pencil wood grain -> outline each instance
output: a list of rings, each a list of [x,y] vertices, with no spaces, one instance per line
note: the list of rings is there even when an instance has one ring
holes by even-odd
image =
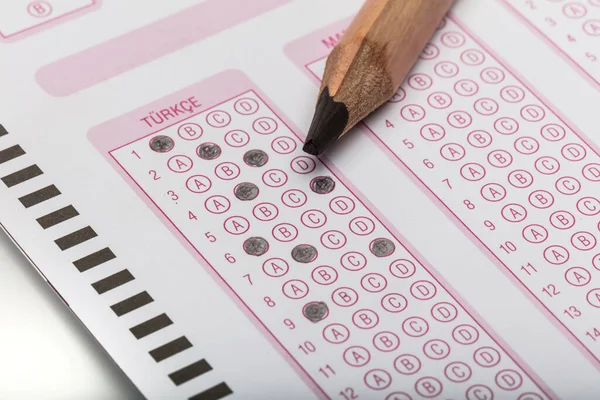
[[[391,98],[403,82],[454,1],[455,0],[367,0],[328,57],[319,94],[319,102],[323,102],[324,93],[328,94],[333,104],[342,103],[347,111],[347,119],[343,131],[334,133],[339,137],[345,134],[357,123]],[[307,142],[313,138],[315,143],[325,143],[315,137],[323,134],[329,124],[314,120]],[[314,119],[322,118],[321,113],[317,112]],[[321,111],[317,103],[317,111]],[[332,109],[330,103],[328,109]]]

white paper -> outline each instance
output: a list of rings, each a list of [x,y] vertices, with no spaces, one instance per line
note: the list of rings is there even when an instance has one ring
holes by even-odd
[[[302,152],[326,56],[362,2],[356,1],[179,1],[172,4],[103,1],[34,28],[24,17],[0,19],[0,33],[26,31],[0,41],[2,57],[2,121],[7,134],[0,136],[0,221],[5,230],[140,391],[148,398],[251,398],[514,399],[595,398],[600,391],[600,256],[598,123],[594,105],[599,104],[598,65],[580,55],[598,48],[594,35],[578,36],[577,50],[554,33],[542,38],[544,16],[557,20],[558,1],[458,1],[396,97],[342,139],[334,150],[319,160]],[[309,302],[325,313],[312,322],[302,312]],[[600,6],[593,1],[585,3],[586,21],[600,14]],[[20,6],[2,6],[17,14]]]

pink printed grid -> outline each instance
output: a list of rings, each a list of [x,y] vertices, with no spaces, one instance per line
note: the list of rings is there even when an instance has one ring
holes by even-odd
[[[599,368],[598,358],[584,342],[556,316],[549,309],[540,298],[533,293],[501,260],[471,229],[468,223],[463,221],[438,195],[434,189],[430,188],[412,168],[396,154],[392,148],[375,132],[370,121],[365,121],[362,126],[369,131],[376,144],[382,148],[385,152],[400,168],[409,172],[411,176],[419,186],[427,189],[427,193],[442,210],[454,220],[460,222],[459,226],[489,257],[493,262],[500,265],[503,271],[513,280],[519,283],[518,287],[532,300],[565,335]],[[319,45],[324,45],[326,40],[322,39],[329,37],[329,41],[336,38],[332,34],[340,31],[346,26],[344,21],[292,44],[287,49],[288,55],[314,79],[320,83],[320,77],[315,75],[309,67],[325,58],[328,52],[327,48]],[[571,123],[538,94],[525,80],[516,73],[489,48],[463,25],[458,20],[454,15],[450,14],[449,19],[454,23],[475,42],[498,62],[504,69],[508,71],[546,107],[554,113],[560,121],[568,127],[574,127]],[[571,129],[596,155],[600,154],[596,146],[576,129]],[[310,54],[312,61],[306,62],[307,58],[301,58]],[[590,327],[592,334],[594,329]],[[579,336],[584,337],[582,332]]]
[[[91,11],[101,6],[101,0],[89,0],[89,4],[68,12],[67,13],[50,18],[16,32],[6,35],[2,33],[2,29],[0,26],[0,38],[6,41],[10,41],[22,38],[38,32],[42,30],[50,28],[56,25],[81,16],[85,12]]]
[[[70,95],[160,58],[287,3],[291,0],[205,0],[198,4],[153,23],[52,63],[42,67],[36,72],[36,81],[45,91],[54,96],[61,97]]]
[[[95,137],[92,139],[96,144],[98,146],[105,150],[106,149],[110,147],[111,147],[104,139],[106,139],[101,136],[102,131],[107,131],[101,129],[100,131],[96,131],[93,136]],[[184,234],[180,232],[178,228],[176,228],[174,224],[165,214],[161,215],[154,210],[154,207],[151,207],[160,217],[163,221],[167,222],[171,222],[171,224],[166,223],[168,224],[167,225],[172,232],[175,231],[181,234],[182,235]],[[355,189],[347,185],[351,192],[355,192],[354,193],[362,204],[372,211],[372,206],[359,199],[359,197]],[[248,308],[247,307],[241,298],[236,294],[234,296],[238,297],[239,302],[243,304],[242,309],[249,313],[254,317],[256,317],[252,311]],[[389,226],[389,222],[388,224],[387,221],[384,221],[374,213],[373,212],[373,216],[385,227],[386,225]],[[160,207],[152,200],[150,200],[148,195],[146,195],[141,198],[144,198],[147,203],[151,203],[158,208]],[[424,269],[429,272],[432,276],[435,281],[436,279],[438,283],[443,287],[447,287],[447,285],[436,278],[428,271],[429,267]],[[245,86],[244,89],[246,89],[251,86],[250,82],[246,81],[247,82],[241,82],[245,85],[239,84],[235,86]],[[194,249],[193,243],[186,238],[185,239],[186,243],[186,247],[190,247]],[[198,250],[194,250],[194,253],[202,258],[203,264],[207,264],[208,262],[204,259],[205,258],[196,251]],[[334,175],[343,182],[343,181],[340,177],[339,172],[335,171],[333,171],[330,167],[330,170],[333,174]],[[140,187],[134,187],[138,193],[142,194],[146,192]],[[396,233],[395,232],[391,234],[395,236],[399,243],[402,243],[404,241],[397,238],[401,237]],[[229,90],[233,90],[231,86],[232,86],[231,83],[234,79],[228,79],[229,85],[227,88]],[[458,300],[456,296],[451,295],[454,299],[459,305],[464,303]],[[281,345],[281,344],[272,334],[270,335],[272,340]],[[414,259],[422,259],[422,257],[415,257],[414,253],[407,249],[408,252],[416,258]],[[489,329],[487,329],[480,324],[481,325],[483,330],[491,336],[489,332]],[[276,111],[277,110],[272,110],[275,115],[281,115],[281,113]],[[214,78],[223,81],[224,75],[221,75],[221,77]],[[129,117],[128,122],[134,122],[135,120],[134,118],[130,118]],[[472,316],[470,317],[473,317],[473,313],[470,313],[466,308],[464,309],[468,312],[466,313]],[[211,267],[212,268],[211,272],[216,273],[216,269]],[[223,281],[221,281],[222,285],[223,283],[229,288],[229,285]],[[512,357],[514,362],[518,365],[520,364],[514,359],[516,358]],[[121,148],[128,145],[123,145],[117,148]],[[268,331],[269,332],[268,328],[264,327],[264,330]],[[216,91],[214,90],[210,91],[206,92],[210,92],[214,93]],[[290,131],[295,132],[289,127],[288,125],[288,129],[290,129]],[[151,134],[147,134],[143,137],[147,137]],[[526,374],[532,379],[530,374]],[[219,102],[218,104],[223,104],[223,102]],[[104,142],[102,143],[99,146],[99,142]],[[288,356],[293,358],[289,353]],[[123,173],[123,169],[119,172]],[[112,125],[109,122],[108,126]],[[234,80],[236,81],[241,79],[236,79]],[[129,177],[133,180],[135,178]],[[506,347],[501,345],[500,347]],[[275,347],[279,348],[279,345]],[[260,97],[262,96],[258,95],[260,99]],[[206,110],[206,107],[203,109]],[[114,130],[111,131],[114,133]],[[496,342],[499,344],[497,340]],[[111,130],[106,129],[109,131]],[[233,289],[230,288],[232,291]],[[261,323],[262,325],[262,322],[258,322]],[[300,369],[302,370],[301,366]],[[155,133],[159,131],[154,132]],[[235,77],[238,78],[240,77]],[[263,102],[264,104],[264,99]],[[142,139],[137,139],[140,140]],[[134,142],[136,141],[135,139]],[[179,239],[179,234],[178,237]]]
[[[535,33],[552,47],[556,53],[569,62],[578,72],[595,86],[600,91],[600,80],[590,72],[589,68],[584,67],[581,63],[575,60],[575,58],[570,55],[568,50],[564,48],[560,45],[547,34],[545,33],[543,29],[530,20],[514,6],[510,4],[510,0],[499,0],[502,4],[514,14],[522,23],[526,25]],[[600,63],[600,55],[597,55],[589,53],[589,61],[596,63],[596,69],[600,68],[597,64]],[[596,21],[600,26],[600,19]],[[598,41],[598,45],[600,45],[600,38]],[[600,6],[600,2],[599,1],[597,6]],[[573,5],[578,3],[569,3]]]

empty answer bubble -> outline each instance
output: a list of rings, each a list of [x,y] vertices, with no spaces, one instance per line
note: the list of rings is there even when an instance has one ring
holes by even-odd
[[[306,318],[313,322],[317,322],[321,320],[326,316],[328,312],[328,308],[325,302],[310,302],[304,306],[303,313]]]
[[[207,160],[212,160],[218,158],[221,154],[221,147],[214,143],[204,143],[197,147],[197,155],[201,158]]]
[[[269,247],[268,242],[264,238],[258,237],[251,237],[244,241],[243,247],[245,252],[250,255],[255,256],[260,256],[266,253]]]
[[[150,143],[150,147],[153,151],[162,153],[170,151],[174,146],[174,141],[168,136],[161,135],[153,138]]]
[[[395,248],[394,244],[391,240],[383,238],[375,239],[371,244],[370,249],[373,254],[378,257],[385,257],[390,255],[394,252]]]
[[[315,178],[311,181],[310,186],[312,191],[318,194],[327,194],[333,191],[335,187],[335,183],[332,178],[325,176],[320,176]]]
[[[315,259],[317,255],[317,251],[314,246],[305,244],[301,244],[293,248],[291,254],[293,259],[298,262],[303,263],[309,263]]]
[[[248,182],[243,182],[236,186],[234,190],[234,194],[239,200],[246,201],[254,200],[258,196],[259,192],[258,188],[255,184]]]
[[[263,151],[258,149],[250,150],[244,154],[243,159],[246,164],[250,166],[258,167],[262,167],[267,163],[268,159],[268,155]]]

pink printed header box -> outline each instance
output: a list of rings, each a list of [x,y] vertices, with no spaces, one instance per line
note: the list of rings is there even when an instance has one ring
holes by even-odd
[[[0,3],[0,38],[3,40],[14,40],[61,23],[71,18],[76,18],[80,16],[84,13],[92,10],[100,6],[100,0],[13,0]]]
[[[476,245],[522,289],[548,318],[600,369],[600,351],[597,346],[600,335],[596,317],[600,311],[600,289],[592,278],[600,269],[600,225],[597,217],[600,213],[600,154],[598,147],[548,102],[512,68],[471,32],[451,13],[427,46],[402,86],[387,104],[362,123],[368,134],[401,170],[410,173],[419,185]],[[323,72],[326,58],[345,25],[340,23],[288,45],[286,51],[291,59],[318,84]]]
[[[88,138],[163,223],[208,272],[320,398],[333,398],[341,392],[349,398],[369,397],[378,392],[389,397],[412,398],[459,394],[463,397],[494,396],[509,391],[524,398],[545,399],[553,397],[542,382],[424,260],[343,175],[325,161],[303,154],[297,129],[287,123],[282,114],[252,82],[240,72],[227,71],[93,129]],[[328,307],[315,319],[309,319],[305,306]],[[317,348],[322,349],[306,359]]]
[[[263,14],[290,2],[291,0],[205,0],[195,5],[142,27],[42,67],[36,72],[36,80],[43,90],[51,95],[60,97],[70,95],[117,76],[237,25]],[[100,58],[104,62],[97,62]]]

